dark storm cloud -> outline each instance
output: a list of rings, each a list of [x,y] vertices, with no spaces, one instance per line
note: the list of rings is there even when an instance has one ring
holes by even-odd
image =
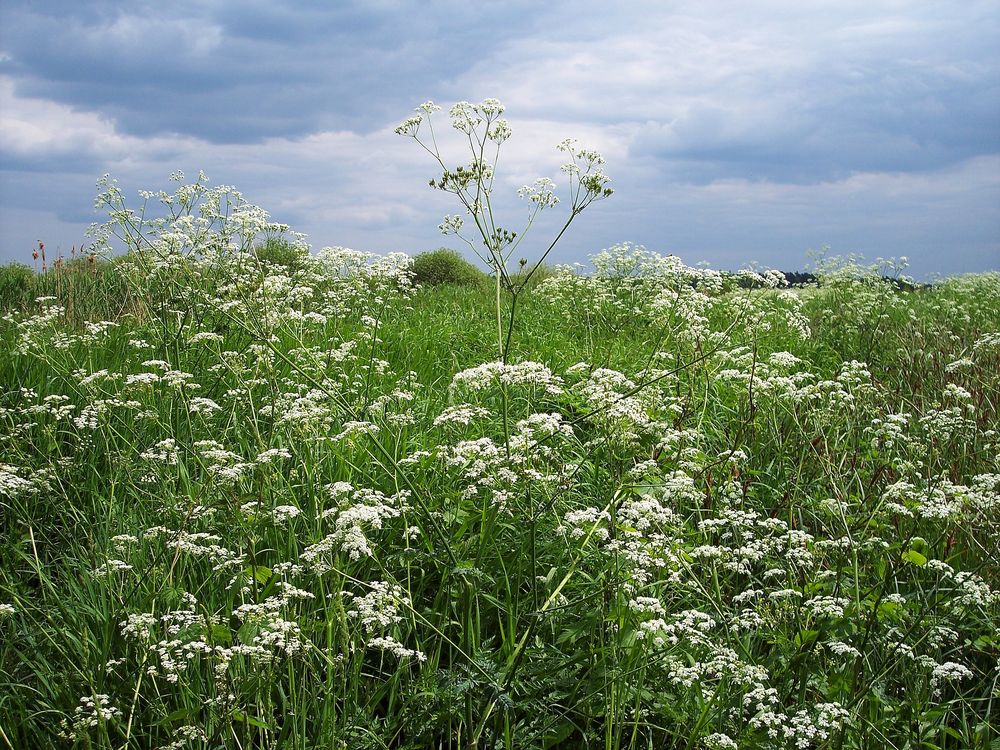
[[[978,155],[1000,152],[1000,88],[989,78],[970,80],[955,74],[895,70],[892,75],[876,71],[857,75],[867,82],[861,87],[828,75],[823,86],[836,91],[809,93],[815,82],[803,82],[793,103],[785,106],[769,101],[766,93],[761,93],[759,115],[765,122],[755,122],[753,115],[745,119],[746,127],[740,127],[741,114],[710,103],[696,106],[672,122],[647,124],[638,134],[632,154],[682,162],[684,177],[696,182],[736,176],[802,183],[842,178],[859,171],[918,171],[941,168]]]
[[[795,4],[791,2],[626,4],[613,14],[599,14],[591,3],[541,39],[516,40],[501,53],[511,63],[491,71],[482,63],[468,77],[512,88],[541,113],[560,113],[563,119],[636,123],[638,130],[630,156],[663,160],[675,178],[701,183],[729,176],[807,183],[844,177],[858,171],[916,171],[941,168],[975,156],[1000,152],[1000,8],[996,2],[970,2],[957,8],[917,2]]]
[[[1000,74],[998,21],[992,3],[968,3],[959,22],[928,4],[892,4],[883,13],[843,2],[841,13],[820,4],[805,16],[786,3],[760,3],[750,7],[708,3],[700,16],[690,4],[625,4],[613,15],[596,4],[550,5],[544,11],[528,4],[409,3],[221,2],[203,3],[9,3],[4,13],[4,72],[14,78],[16,95],[45,99],[99,112],[113,121],[120,133],[141,136],[175,133],[217,143],[243,143],[337,129],[369,131],[395,119],[414,95],[465,98],[464,82],[454,80],[471,70],[500,81],[500,88],[528,90],[527,108],[547,117],[644,123],[631,152],[637,156],[678,160],[679,177],[702,183],[726,175],[802,182],[839,178],[859,170],[916,170],[934,168],[1000,149]],[[573,53],[588,50],[583,76],[573,79]]]
[[[10,58],[1,69],[15,77],[17,94],[98,110],[112,118],[121,132],[142,136],[175,133],[193,136],[217,143],[250,142],[274,136],[295,137],[325,129],[370,129],[399,114],[397,100],[433,81],[447,81],[449,71],[460,70],[467,60],[487,53],[506,34],[517,34],[528,23],[515,4],[480,15],[465,3],[429,3],[417,9],[382,3],[213,3],[105,3],[97,6],[14,4],[4,13],[7,30],[1,39]]]

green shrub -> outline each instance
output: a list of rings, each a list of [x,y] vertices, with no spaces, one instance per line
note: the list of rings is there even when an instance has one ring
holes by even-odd
[[[510,274],[511,281],[515,289],[523,289],[532,290],[537,287],[540,282],[557,274],[558,272],[556,266],[547,263],[543,263],[532,271],[532,266],[526,265],[516,272]]]
[[[0,310],[5,312],[24,309],[33,300],[36,295],[35,275],[29,266],[16,262],[0,267]]]
[[[44,296],[54,297],[64,309],[65,322],[79,326],[88,321],[115,320],[126,314],[137,314],[143,305],[141,298],[144,291],[139,287],[132,287],[121,267],[122,257],[106,260],[89,255],[68,259],[58,258],[46,271],[39,273],[19,262],[0,267],[0,314],[37,310],[36,298]]]
[[[254,253],[258,259],[285,268],[291,273],[304,267],[304,259],[308,254],[307,248],[297,245],[281,237],[270,237],[254,247]]]
[[[489,282],[489,277],[454,250],[447,248],[442,248],[418,254],[414,259],[412,268],[415,283],[425,286],[435,286],[447,284],[469,287],[486,286]]]

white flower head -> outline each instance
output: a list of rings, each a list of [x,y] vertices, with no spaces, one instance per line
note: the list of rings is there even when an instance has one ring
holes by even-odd
[[[466,101],[460,101],[453,105],[449,113],[454,128],[467,134],[471,133],[482,120],[479,116],[474,105]]]
[[[487,137],[498,144],[503,143],[511,137],[512,131],[506,120],[501,119],[494,122],[487,132]]]
[[[394,129],[396,134],[407,136],[415,136],[416,133],[423,119],[420,115],[416,115],[407,118],[398,126]]]
[[[458,234],[464,225],[464,221],[460,215],[446,215],[443,222],[438,227],[440,232],[445,235],[452,234]]]
[[[556,145],[557,150],[575,155],[577,139],[567,138]]]
[[[487,98],[480,103],[476,108],[481,114],[489,118],[501,115],[505,110],[504,106],[497,98]]]
[[[526,198],[537,205],[542,209],[553,207],[559,203],[559,199],[554,195],[555,183],[550,179],[545,177],[536,179],[533,185],[525,185],[518,190],[519,197]]]
[[[610,195],[612,189],[606,186],[610,179],[606,174],[599,170],[595,170],[580,177],[580,183],[590,194],[599,195],[603,194]]]

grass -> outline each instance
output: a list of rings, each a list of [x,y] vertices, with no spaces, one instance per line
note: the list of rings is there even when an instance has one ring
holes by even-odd
[[[493,292],[451,285],[411,289],[405,264],[345,254],[310,260],[274,244],[266,253],[155,255],[135,252],[116,263],[35,275],[14,266],[0,269],[0,628],[0,747],[160,748],[996,748],[998,735],[1000,480],[996,433],[1000,369],[1000,276],[979,274],[910,292],[857,267],[827,269],[823,285],[803,296],[747,289],[663,258],[636,275],[579,277],[554,269],[520,295],[507,364],[499,364]]]

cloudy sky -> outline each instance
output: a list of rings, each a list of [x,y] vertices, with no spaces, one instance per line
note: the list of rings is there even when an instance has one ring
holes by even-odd
[[[868,258],[908,255],[916,277],[1000,268],[1000,1],[948,3],[899,0],[704,0],[697,2],[535,2],[267,0],[86,0],[4,0],[0,14],[0,262],[29,259],[36,240],[67,254],[93,220],[94,182],[108,171],[131,196],[139,189],[166,189],[175,169],[237,186],[250,201],[307,235],[314,247],[341,245],[380,252],[425,250],[445,244],[436,226],[458,206],[426,185],[436,172],[427,155],[392,131],[422,101],[501,99],[514,134],[505,146],[498,188],[506,197],[537,176],[559,177],[558,141],[570,136],[603,152],[616,194],[583,214],[556,252],[558,261],[571,262],[623,240],[727,269],[755,263],[792,270],[808,265],[807,250],[830,246],[832,254],[862,253]],[[540,224],[522,247],[528,256],[545,244],[550,225]],[[527,208],[504,196],[500,204],[514,227]],[[444,155],[456,165],[467,158],[458,148]]]

